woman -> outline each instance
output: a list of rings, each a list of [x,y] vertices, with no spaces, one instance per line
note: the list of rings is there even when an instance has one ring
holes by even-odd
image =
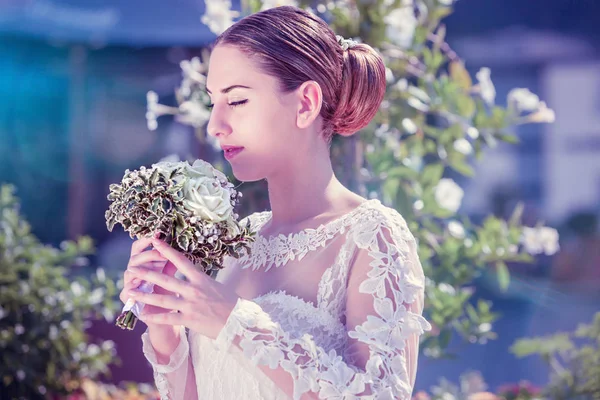
[[[370,46],[338,38],[320,18],[295,7],[278,7],[243,18],[216,39],[209,66],[207,89],[213,103],[207,132],[218,139],[237,179],[244,181],[267,179],[271,211],[252,214],[248,217],[258,234],[250,255],[237,259],[225,258],[225,267],[214,281],[201,273],[181,254],[156,239],[144,239],[134,242],[121,299],[133,297],[147,305],[141,318],[149,327],[142,337],[144,352],[154,369],[156,383],[162,398],[215,400],[262,399],[344,399],[349,398],[410,399],[415,377],[419,336],[431,327],[422,316],[424,279],[414,240],[400,214],[376,200],[366,200],[345,188],[334,176],[329,154],[332,134],[350,135],[367,125],[376,113],[385,93],[385,69],[382,59]],[[154,294],[137,293],[134,289],[143,279],[159,285]],[[176,269],[186,276],[186,282],[172,278]]]

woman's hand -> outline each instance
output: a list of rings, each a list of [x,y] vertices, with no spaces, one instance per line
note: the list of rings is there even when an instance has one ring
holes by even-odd
[[[149,294],[130,289],[126,296],[146,304],[165,310],[165,312],[148,314],[142,313],[141,320],[147,324],[155,324],[176,326],[183,325],[194,331],[215,340],[223,327],[240,296],[235,293],[197,269],[182,253],[174,249],[161,240],[154,238],[151,242],[157,252],[186,277],[187,281],[180,280],[172,276],[141,265],[128,267],[134,277],[155,284],[155,293]],[[162,288],[165,292],[157,292],[156,287]]]
[[[139,287],[143,280],[133,274],[130,268],[137,267],[141,267],[164,273],[173,276],[177,270],[171,263],[156,250],[152,249],[146,250],[152,243],[152,237],[144,238],[134,241],[132,245],[130,258],[128,262],[127,269],[124,274],[124,287],[120,294],[120,300],[125,304],[131,296],[129,295],[130,291]],[[163,308],[150,305],[143,308],[143,314],[149,314],[163,313],[171,311]],[[161,294],[173,294],[159,287],[155,287],[153,292]]]

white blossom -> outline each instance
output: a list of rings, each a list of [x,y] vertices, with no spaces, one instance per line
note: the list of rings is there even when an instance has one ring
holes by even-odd
[[[418,211],[423,209],[424,207],[424,202],[421,200],[417,200],[413,205],[414,209]]]
[[[547,255],[551,255],[555,253],[559,250],[558,233],[555,229],[547,227],[538,227],[534,228],[528,227],[523,227],[522,243],[526,251],[533,255],[544,253]]]
[[[410,97],[407,101],[407,104],[416,109],[422,112],[426,112],[429,111],[429,106],[418,99],[419,98],[414,97]]]
[[[71,283],[71,290],[75,296],[80,296],[84,293],[84,289],[82,285],[78,282],[76,281]]]
[[[413,134],[417,132],[417,125],[412,120],[408,118],[404,118],[402,121],[402,126],[405,131],[410,134]]]
[[[460,379],[461,393],[466,395],[470,395],[486,391],[487,386],[483,378],[479,372],[472,371],[461,375]],[[487,323],[484,323],[479,326],[480,331],[483,332],[482,327],[488,328],[486,332],[491,329],[491,324]]]
[[[417,98],[424,103],[429,103],[431,102],[431,98],[427,93],[426,91],[416,86],[408,86],[407,89],[406,89],[408,93]]]
[[[230,9],[232,5],[230,0],[205,0],[205,13],[201,18],[201,22],[207,26],[214,34],[219,35],[229,28],[234,23],[233,18],[238,17],[239,13]]]
[[[105,270],[101,267],[97,269],[96,273],[97,277],[100,282],[104,282],[106,281],[106,277]]]
[[[402,78],[395,83],[394,88],[401,92],[403,92],[407,90],[408,88],[408,83],[407,79],[403,78]]]
[[[385,70],[386,78],[386,82],[389,83],[393,82],[394,80],[393,71],[388,67],[386,67]]]
[[[553,123],[555,120],[555,112],[551,109],[547,107],[546,103],[542,101],[539,105],[537,111],[531,114],[526,118],[525,122],[540,123]]]
[[[412,0],[403,0],[399,8],[394,9],[384,17],[384,21],[387,25],[386,31],[388,39],[392,42],[405,49],[411,46],[416,28],[418,23],[414,10],[414,5]]]
[[[203,105],[193,101],[186,101],[180,104],[179,109],[181,113],[176,116],[176,118],[179,122],[196,127],[201,127],[205,125],[208,121],[210,117],[210,111],[205,107]]]
[[[263,0],[262,5],[261,11],[264,10],[281,6],[292,6],[296,7],[298,6],[298,2],[294,0]],[[321,12],[325,12],[320,10],[319,10]]]
[[[483,67],[476,73],[476,77],[479,82],[479,86],[480,94],[484,101],[490,105],[494,104],[496,95],[495,87],[491,79],[491,71],[488,67]]]
[[[456,140],[453,145],[454,149],[460,153],[465,155],[469,155],[473,152],[473,148],[471,144],[468,140],[462,138],[457,140]]]
[[[460,222],[453,220],[448,223],[448,230],[451,235],[459,239],[463,239],[465,236],[465,231],[464,227]]]
[[[526,88],[513,88],[508,94],[507,98],[507,102],[509,106],[513,106],[518,112],[529,112],[537,110],[540,104],[540,100],[539,97]]]
[[[461,187],[456,184],[452,179],[442,178],[439,182],[435,189],[435,198],[440,207],[455,212],[459,209],[464,195],[464,192]]]
[[[479,130],[476,128],[471,126],[471,127],[468,128],[466,132],[468,136],[472,139],[477,139],[479,136]]]
[[[443,282],[438,285],[438,289],[443,293],[451,295],[454,295],[456,292],[455,288],[452,286],[446,283]]]

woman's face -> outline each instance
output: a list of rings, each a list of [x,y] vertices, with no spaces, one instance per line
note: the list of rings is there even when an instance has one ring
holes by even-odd
[[[228,160],[237,179],[241,181],[253,181],[266,178],[293,164],[293,157],[306,144],[296,124],[299,99],[295,92],[285,93],[280,92],[277,79],[260,71],[251,59],[235,47],[227,45],[218,45],[211,54],[206,86],[213,106],[207,129],[209,134],[216,137],[222,148],[229,146],[244,148]]]

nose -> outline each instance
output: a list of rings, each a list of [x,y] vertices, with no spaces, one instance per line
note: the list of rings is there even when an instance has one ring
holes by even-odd
[[[211,113],[207,126],[207,133],[211,136],[215,137],[224,136],[231,134],[231,127],[227,119],[227,110],[224,108],[220,108],[215,104]]]

